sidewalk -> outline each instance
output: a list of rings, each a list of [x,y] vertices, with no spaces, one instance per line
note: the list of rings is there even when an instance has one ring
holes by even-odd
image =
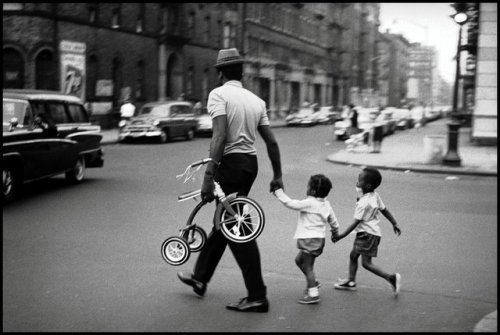
[[[439,135],[444,136],[444,156],[448,148],[448,125],[449,119],[440,119],[427,124],[423,127],[404,130],[383,138],[381,153],[357,152],[349,152],[343,149],[328,156],[328,160],[335,163],[360,166],[372,166],[382,169],[388,169],[415,172],[443,173],[447,174],[464,175],[497,176],[497,146],[483,146],[471,143],[470,138],[471,128],[460,128],[459,135],[458,154],[461,159],[461,167],[444,166],[440,163],[428,163],[424,146],[424,137],[430,135]]]

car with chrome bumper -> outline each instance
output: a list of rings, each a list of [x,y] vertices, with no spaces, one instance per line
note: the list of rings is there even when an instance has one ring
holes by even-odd
[[[161,143],[164,143],[171,139],[178,137],[183,137],[188,140],[192,140],[198,128],[198,122],[195,116],[192,103],[187,101],[167,100],[147,103],[142,106],[136,115],[128,120],[121,120],[119,124],[119,131],[118,140],[122,142],[135,139],[155,139]]]
[[[311,107],[301,107],[298,112],[290,114],[285,118],[285,123],[286,121],[287,126],[312,126],[317,124],[317,121],[314,109]]]
[[[3,175],[3,201],[8,202],[14,199],[19,192],[23,184],[37,180],[65,173],[68,182],[77,183],[83,180],[86,168],[103,167],[104,162],[101,144],[102,135],[100,126],[91,124],[89,120],[89,115],[82,102],[78,97],[53,91],[14,89],[3,89],[3,135],[2,139]]]

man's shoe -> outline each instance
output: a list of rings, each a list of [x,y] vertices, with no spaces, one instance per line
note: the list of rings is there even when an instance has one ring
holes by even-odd
[[[230,304],[226,306],[227,309],[236,311],[245,312],[259,312],[263,313],[268,312],[269,308],[269,303],[267,299],[266,298],[258,300],[252,301],[248,301],[248,298],[244,298],[239,301],[240,302]]]
[[[346,280],[345,281],[337,283],[334,284],[334,288],[340,290],[344,290],[355,291],[356,289],[356,284],[354,281]]]
[[[198,295],[202,297],[204,296],[206,289],[206,284],[194,279],[193,280],[192,274],[185,274],[182,272],[178,272],[177,275],[180,280],[184,283],[192,287],[194,292]]]

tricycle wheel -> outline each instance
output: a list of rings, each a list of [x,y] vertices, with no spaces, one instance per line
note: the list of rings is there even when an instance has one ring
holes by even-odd
[[[220,227],[225,237],[234,242],[239,243],[243,243],[251,241],[257,238],[263,230],[265,222],[264,213],[259,204],[255,201],[247,197],[239,196],[229,202],[230,206],[236,213],[236,217],[232,217],[225,208],[222,212],[220,220]]]
[[[200,227],[195,225],[194,228],[183,231],[181,237],[187,241],[191,252],[197,252],[201,250],[204,246],[206,242],[207,238],[207,235],[205,231]]]
[[[164,260],[171,265],[175,266],[184,264],[189,259],[190,255],[190,249],[187,242],[182,237],[174,236],[166,239],[163,243],[161,247],[161,254]]]

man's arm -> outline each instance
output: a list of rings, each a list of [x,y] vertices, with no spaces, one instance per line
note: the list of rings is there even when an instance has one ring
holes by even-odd
[[[263,125],[258,127],[258,131],[265,143],[267,148],[268,155],[270,159],[272,165],[273,173],[273,179],[270,184],[270,191],[272,192],[279,188],[284,188],[282,179],[282,175],[280,153],[279,146],[277,142],[273,133],[268,125]]]
[[[207,165],[201,190],[201,198],[209,202],[213,201],[214,197],[213,193],[214,191],[214,185],[213,180],[215,173],[215,171],[222,158],[226,142],[227,128],[227,115],[221,115],[213,118],[213,130],[209,153],[209,157],[213,160],[207,164]]]

